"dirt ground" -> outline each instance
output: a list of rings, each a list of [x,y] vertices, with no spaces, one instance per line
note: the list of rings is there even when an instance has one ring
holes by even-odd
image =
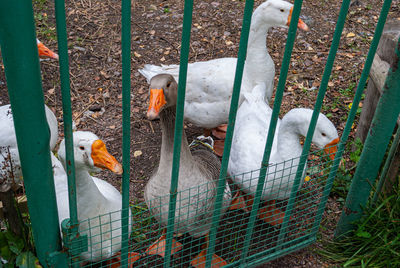
[[[121,41],[120,2],[107,0],[69,0],[66,5],[73,117],[78,129],[91,130],[104,140],[110,152],[120,161],[122,157],[122,122]],[[131,169],[130,200],[135,203],[143,201],[143,189],[159,158],[161,135],[158,121],[148,121],[145,116],[148,98],[148,85],[138,71],[145,64],[178,64],[183,13],[183,1],[143,0],[132,0],[132,7],[131,134]],[[304,1],[301,16],[311,29],[307,32],[299,31],[293,52],[281,114],[295,107],[313,108],[329,50],[341,2],[330,0]],[[329,84],[322,111],[335,123],[340,136],[344,128],[355,88],[362,70],[383,1],[356,1],[352,2]],[[194,2],[193,23],[191,41],[190,62],[206,60],[222,57],[233,57],[237,55],[243,11],[245,2],[237,0],[205,0]],[[57,61],[41,61],[45,102],[54,110],[59,120],[62,132],[62,115],[61,96]],[[56,52],[54,3],[50,1],[35,1],[38,38]],[[310,247],[273,261],[260,267],[325,267],[331,265],[313,252],[314,247]],[[267,45],[276,66],[276,83],[278,77],[288,29],[273,28],[269,31]],[[340,206],[332,195],[323,222],[326,235],[331,235],[340,213]],[[4,68],[0,68],[0,105],[9,103],[5,83]],[[400,20],[400,0],[393,0],[389,19]],[[121,178],[104,171],[100,176],[120,189]],[[202,131],[192,126],[186,126],[189,139]],[[255,7],[263,1],[255,0]],[[350,135],[355,134],[356,126]]]

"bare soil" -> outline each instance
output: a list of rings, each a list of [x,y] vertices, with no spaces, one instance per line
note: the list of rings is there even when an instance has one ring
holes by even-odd
[[[66,6],[73,118],[79,130],[91,130],[104,140],[109,151],[122,161],[122,139],[121,22],[121,7],[119,1],[101,0],[68,0]],[[159,158],[161,135],[158,121],[148,121],[145,116],[148,98],[148,86],[145,79],[137,72],[145,63],[158,64],[179,64],[179,57],[184,1],[142,0],[133,0],[132,4],[131,135],[131,164],[130,199],[133,204],[143,201],[143,189]],[[341,3],[333,0],[304,1],[301,16],[311,29],[307,32],[298,31],[289,72],[281,111],[282,115],[292,108],[299,107],[313,108],[328,54]],[[368,1],[352,1],[326,95],[322,112],[328,116],[336,126],[340,136],[344,128],[354,92],[362,70],[383,1],[375,0]],[[244,1],[235,0],[217,1],[195,1],[191,41],[190,62],[206,60],[222,57],[233,57],[237,56],[244,5]],[[58,61],[41,61],[45,102],[56,112],[62,132],[62,111]],[[315,253],[314,249],[321,246],[317,244],[280,258],[259,267],[327,267],[332,265]],[[36,3],[35,10],[42,17],[37,22],[38,38],[50,48],[56,50],[54,4],[49,0],[44,6]],[[277,82],[288,29],[275,28],[270,30],[267,42],[270,54],[275,61]],[[329,200],[323,221],[322,236],[331,237],[342,208],[333,194]],[[0,71],[0,105],[8,104],[8,98],[3,65]],[[98,175],[120,189],[121,178],[106,172]],[[393,0],[389,19],[400,20],[399,0]],[[202,133],[200,129],[187,124],[186,129],[189,139]],[[255,7],[263,1],[255,0]],[[350,135],[354,137],[356,126]]]

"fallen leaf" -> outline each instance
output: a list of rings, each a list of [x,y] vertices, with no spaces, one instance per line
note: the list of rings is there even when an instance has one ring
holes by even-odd
[[[230,46],[231,44],[232,46],[233,42],[229,40],[228,40],[224,43],[226,43],[226,45]]]
[[[328,84],[329,87],[333,87],[334,85],[335,84],[331,81],[329,81]]]
[[[164,62],[165,61],[165,57],[161,57],[163,58],[160,58],[160,61]]]
[[[138,150],[134,152],[134,157],[138,157],[142,155],[142,151]]]
[[[52,88],[47,91],[49,95],[50,94],[54,94],[55,90],[54,86],[53,88]]]
[[[155,35],[155,30],[151,30],[148,32],[152,35]]]
[[[113,129],[117,128],[116,127],[115,125],[111,125],[109,126],[108,127],[108,128]]]
[[[349,38],[355,37],[355,33],[351,32],[347,34],[346,37]]]
[[[141,55],[135,51],[133,54],[134,54],[134,56],[139,58],[140,56],[141,58]]]

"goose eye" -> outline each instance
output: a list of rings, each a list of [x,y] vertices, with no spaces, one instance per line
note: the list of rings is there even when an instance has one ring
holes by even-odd
[[[166,88],[169,88],[171,84],[171,82],[168,82],[166,86],[168,87]]]
[[[325,137],[326,137],[326,134],[325,133],[321,133],[322,136]]]
[[[84,146],[80,146],[79,148],[80,150],[84,150],[85,149]]]
[[[284,10],[285,9],[280,9],[280,13],[281,11],[283,14]]]

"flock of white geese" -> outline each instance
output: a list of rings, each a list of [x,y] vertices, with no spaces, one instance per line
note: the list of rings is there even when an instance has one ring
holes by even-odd
[[[228,171],[234,183],[247,195],[254,195],[257,185],[258,175],[257,171],[260,167],[267,137],[272,110],[268,103],[272,96],[275,67],[266,47],[266,38],[269,27],[287,27],[290,22],[293,5],[283,0],[267,0],[255,9],[252,19],[240,98],[230,155]],[[120,192],[110,184],[90,175],[103,169],[107,169],[117,174],[122,174],[122,167],[114,157],[108,153],[104,142],[93,133],[85,131],[74,131],[73,142],[76,176],[76,185],[78,216],[81,234],[88,234],[90,248],[79,257],[84,261],[94,262],[108,259],[118,254],[121,248],[121,216],[122,200]],[[190,263],[196,267],[204,267],[205,258],[221,160],[208,148],[191,151],[183,129],[175,222],[175,234],[187,233],[194,237],[207,236],[200,252]],[[179,65],[158,66],[146,65],[139,71],[149,82],[150,98],[147,116],[150,121],[159,117],[162,131],[162,143],[159,164],[145,187],[145,199],[149,210],[163,228],[167,226],[173,151],[174,129]],[[184,119],[195,125],[209,130],[227,123],[237,58],[219,58],[213,60],[190,63],[188,68],[184,114]],[[302,150],[299,137],[306,135],[311,119],[312,109],[297,108],[289,111],[278,123],[273,143],[262,199],[268,211],[258,217],[274,226],[279,226],[285,214],[273,205],[275,201],[288,198],[293,184],[294,175]],[[7,175],[12,171],[17,180],[22,177],[10,104],[0,107],[0,146],[7,147],[11,156],[14,170],[7,166],[4,154],[0,155],[1,175]],[[65,170],[64,139],[59,146],[58,158],[51,152],[59,218],[60,222],[69,217],[67,177]],[[319,148],[323,148],[333,158],[339,139],[336,128],[326,116],[320,113],[312,141]],[[143,253],[130,253],[131,264],[145,254],[157,254],[164,257],[165,245],[165,228],[163,235]],[[240,193],[234,196],[226,183],[223,199],[223,210],[246,207]],[[54,150],[58,139],[58,127],[56,117],[46,105],[46,115],[51,134],[49,149]],[[39,56],[58,59],[57,55],[38,42]],[[216,267],[228,264],[214,253],[211,264]],[[173,248],[171,254],[178,252],[183,246],[173,238]],[[284,169],[283,162],[293,159],[292,168]],[[298,28],[308,30],[307,25],[299,19]]]

